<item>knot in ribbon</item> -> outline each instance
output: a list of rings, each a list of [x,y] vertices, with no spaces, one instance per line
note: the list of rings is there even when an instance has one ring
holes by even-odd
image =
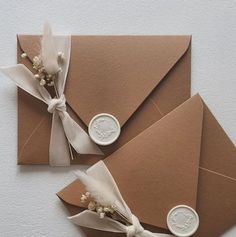
[[[66,100],[64,94],[63,94],[58,98],[54,98],[48,101],[48,107],[47,109],[49,113],[54,113],[55,111],[55,110],[63,112],[66,111]]]
[[[144,228],[141,225],[137,217],[133,215],[132,216],[132,223],[133,221],[132,225],[128,226],[127,227],[126,232],[127,230],[127,237],[133,237],[137,235],[137,234],[141,234],[140,235],[144,232]]]

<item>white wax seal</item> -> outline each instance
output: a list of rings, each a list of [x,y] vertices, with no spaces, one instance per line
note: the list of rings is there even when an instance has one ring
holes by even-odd
[[[92,118],[89,124],[88,130],[90,137],[96,144],[105,146],[113,143],[118,139],[121,130],[119,122],[113,115],[105,113],[102,113],[97,115]]]
[[[169,229],[175,236],[180,237],[188,237],[193,235],[197,230],[199,226],[199,218],[197,212],[192,208],[188,206],[184,205],[180,205],[175,207],[170,210],[167,216],[167,225]]]

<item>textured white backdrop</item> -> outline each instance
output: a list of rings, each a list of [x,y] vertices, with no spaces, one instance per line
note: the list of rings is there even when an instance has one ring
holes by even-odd
[[[192,51],[192,94],[199,92],[209,106],[216,117],[236,145],[236,1],[206,0],[196,1],[162,0],[148,0],[144,1],[138,0],[121,1],[117,0],[69,0],[65,1],[47,0],[32,1],[20,0],[11,1],[0,0],[0,66],[16,63],[16,33],[40,33],[43,23],[46,19],[50,21],[56,33],[91,34],[116,34],[120,35],[127,34],[193,34]],[[24,167],[16,166],[17,113],[16,88],[11,82],[0,76],[0,184],[0,237],[77,237],[82,236],[74,226],[67,221],[65,210],[54,194],[60,189],[74,179],[72,172],[77,167],[65,168],[36,167],[30,166]],[[236,236],[236,230],[232,232],[224,236]]]

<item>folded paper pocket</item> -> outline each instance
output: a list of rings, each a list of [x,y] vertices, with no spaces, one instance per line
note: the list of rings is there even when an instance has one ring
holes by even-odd
[[[196,210],[200,219],[200,224],[198,230],[194,236],[199,237],[212,236],[218,236],[235,224],[236,212],[236,177],[235,173],[236,169],[236,149],[198,94],[182,104],[174,110],[145,130],[133,139],[104,160],[105,164],[115,181],[124,199],[134,215],[143,223],[168,230],[166,221],[168,213],[173,207],[180,205],[186,205]],[[85,188],[78,179],[57,194],[73,214],[80,212],[84,207],[80,200],[81,195],[85,192]],[[97,230],[89,230],[89,236],[98,236]],[[99,232],[99,236],[114,236],[103,232]]]
[[[105,158],[162,117],[190,97],[190,50],[191,36],[71,36],[71,51],[70,62],[65,90],[65,94],[67,102],[67,110],[71,117],[87,132],[89,123],[94,116],[101,113],[107,113],[112,115],[118,120],[121,127],[121,133],[116,142],[108,146],[100,146]],[[45,112],[47,108],[44,104],[20,89],[18,89],[18,164],[49,164],[49,147],[51,124],[51,115]],[[31,70],[31,65],[29,61],[20,57],[21,53],[26,53],[31,60],[38,53],[40,40],[40,36],[18,35],[18,62],[24,64]],[[82,155],[74,154],[75,159],[70,162],[74,164],[92,164],[101,159],[99,155]]]

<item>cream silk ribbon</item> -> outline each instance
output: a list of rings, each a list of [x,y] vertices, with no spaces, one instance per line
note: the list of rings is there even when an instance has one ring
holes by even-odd
[[[53,114],[49,151],[49,162],[51,166],[70,166],[70,153],[68,141],[77,152],[81,154],[92,154],[103,155],[102,151],[92,141],[88,135],[70,116],[66,111],[66,100],[64,94],[65,85],[70,61],[71,41],[71,36],[55,36],[55,45],[58,52],[63,52],[64,56],[63,64],[61,66],[62,71],[58,75],[55,85],[59,94],[59,98],[52,98],[48,91],[44,87],[39,85],[39,82],[35,78],[33,73],[28,68],[21,64],[8,67],[0,68],[1,71],[14,82],[19,87],[48,105],[48,112]]]
[[[68,218],[75,224],[80,226],[94,229],[98,230],[111,232],[118,233],[125,233],[129,237],[134,237],[132,236],[141,237],[173,237],[173,235],[167,234],[157,233],[153,233],[149,231],[144,229],[141,225],[137,217],[133,215],[131,211],[123,199],[121,194],[111,174],[107,168],[103,161],[100,161],[94,165],[85,172],[90,176],[96,180],[98,180],[103,183],[107,187],[109,187],[109,191],[113,193],[116,197],[116,201],[114,205],[120,213],[126,217],[132,225],[127,226],[111,218],[105,216],[102,220],[97,213],[93,211],[87,210],[75,215]]]

